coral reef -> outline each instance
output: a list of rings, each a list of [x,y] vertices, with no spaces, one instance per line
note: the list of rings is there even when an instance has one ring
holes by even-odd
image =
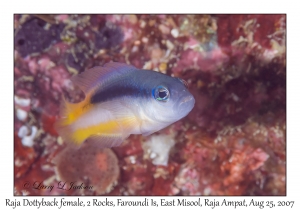
[[[188,195],[286,195],[286,16],[278,14],[274,15],[242,15],[15,15],[14,98],[14,191],[15,195]],[[139,68],[157,71],[186,80],[190,90],[196,101],[195,107],[187,117],[148,137],[132,135],[119,147],[108,149],[100,149],[87,144],[81,149],[68,147],[54,129],[54,125],[63,96],[69,101],[78,102],[84,97],[82,92],[69,81],[70,77],[94,66],[104,64],[111,61],[129,63]],[[74,182],[93,187],[89,189],[64,190],[57,188],[58,183],[69,183]],[[53,189],[38,187],[54,185]]]

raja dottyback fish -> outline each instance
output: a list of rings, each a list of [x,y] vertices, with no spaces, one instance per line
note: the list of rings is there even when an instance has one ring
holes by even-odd
[[[111,147],[120,145],[130,134],[142,134],[146,136],[160,130],[186,116],[192,109],[195,102],[194,98],[187,89],[183,80],[150,70],[140,70],[130,65],[112,62],[106,64],[102,67],[98,66],[84,72],[72,78],[71,81],[81,89],[85,94],[85,100],[75,104],[65,102],[61,109],[60,118],[56,124],[57,131],[63,139],[79,145],[87,139],[95,141],[102,147]]]

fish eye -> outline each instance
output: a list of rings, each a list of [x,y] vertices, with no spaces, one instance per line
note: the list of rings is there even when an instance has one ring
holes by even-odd
[[[155,89],[153,89],[152,93],[154,98],[158,101],[164,101],[164,102],[168,100],[170,96],[168,89],[162,86],[160,86],[156,87]]]

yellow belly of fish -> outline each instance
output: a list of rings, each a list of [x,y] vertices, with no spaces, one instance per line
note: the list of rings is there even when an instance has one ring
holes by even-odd
[[[92,135],[100,135],[107,136],[115,134],[113,135],[120,135],[120,128],[118,123],[114,121],[108,121],[110,122],[102,123],[100,124],[87,127],[78,129],[74,132],[72,136],[74,141],[78,144],[80,144],[85,140]]]
[[[87,139],[92,135],[107,136],[118,135],[122,135],[123,133],[121,132],[126,132],[130,135],[130,130],[135,127],[138,126],[138,120],[135,119],[137,118],[130,116],[132,117],[127,117],[117,121],[110,121],[102,123],[95,125],[93,125],[83,128],[76,129],[72,136],[72,138],[76,144],[80,144]]]

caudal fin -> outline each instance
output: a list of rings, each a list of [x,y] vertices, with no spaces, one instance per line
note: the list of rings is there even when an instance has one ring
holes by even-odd
[[[59,117],[54,126],[59,135],[63,138],[64,141],[79,144],[74,141],[72,136],[73,134],[72,124],[75,122],[78,117],[80,113],[79,114],[81,103],[77,103],[75,104],[67,102],[65,98],[63,96],[63,101],[61,104],[60,110]]]

